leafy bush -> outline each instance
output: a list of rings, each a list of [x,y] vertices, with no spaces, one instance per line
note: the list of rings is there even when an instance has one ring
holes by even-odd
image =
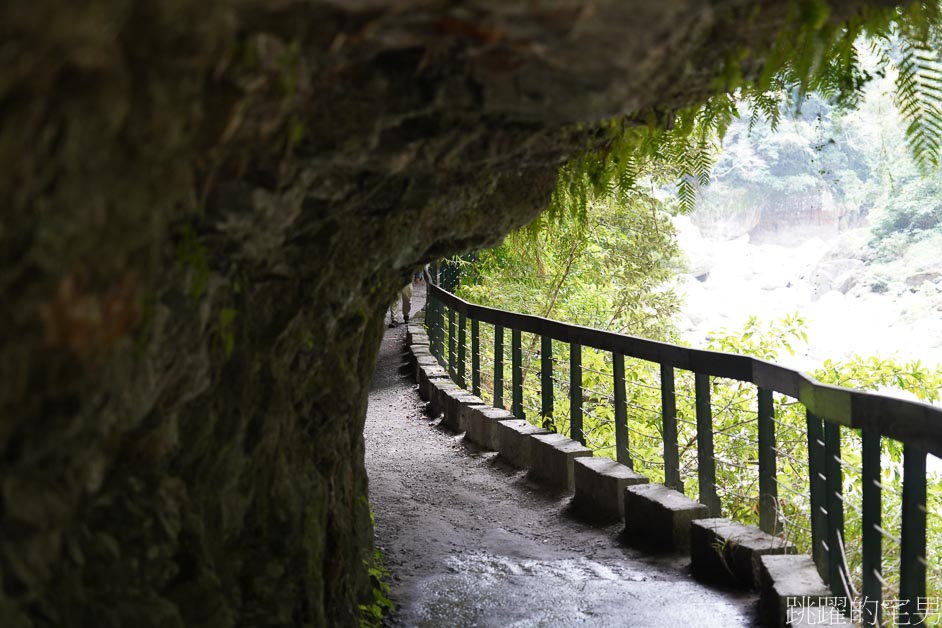
[[[911,242],[919,241],[933,233],[942,232],[942,174],[937,174],[929,178],[920,176],[911,170],[900,178],[878,211],[874,212],[872,224],[873,246],[884,260],[902,257]],[[905,167],[905,163],[899,167]]]
[[[638,192],[629,206],[621,207],[610,201],[592,203],[585,218],[562,214],[553,225],[537,225],[514,234],[500,247],[479,253],[478,260],[464,276],[458,295],[484,305],[564,320],[588,326],[658,339],[668,339],[676,336],[673,321],[680,304],[671,284],[681,269],[680,254],[669,212],[652,197]]]
[[[371,582],[371,594],[372,600],[367,604],[360,604],[360,628],[378,628],[382,626],[384,617],[395,610],[395,606],[389,597],[390,590],[388,583],[390,575],[383,563],[383,557],[379,550],[375,550],[372,563],[365,562]]]

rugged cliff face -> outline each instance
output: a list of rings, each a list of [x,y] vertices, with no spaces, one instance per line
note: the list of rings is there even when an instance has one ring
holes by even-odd
[[[389,299],[415,266],[439,256],[491,244],[547,204],[559,163],[587,143],[602,142],[595,126],[604,118],[672,107],[707,92],[722,60],[732,51],[761,48],[785,17],[784,3],[711,0],[560,2],[329,0],[162,0],[16,1],[0,4],[0,300],[0,626],[266,626],[355,624],[372,544],[361,436],[367,388]],[[742,67],[753,73],[759,60],[750,56]]]

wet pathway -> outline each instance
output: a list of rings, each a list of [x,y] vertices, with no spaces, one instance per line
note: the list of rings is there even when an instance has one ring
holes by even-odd
[[[569,497],[554,495],[527,480],[524,473],[501,464],[492,453],[468,449],[459,436],[438,427],[423,414],[424,406],[411,382],[399,370],[405,358],[405,327],[400,325],[385,334],[371,389],[366,428],[366,464],[370,479],[370,498],[376,521],[376,542],[392,575],[392,596],[399,610],[389,623],[395,626],[450,627],[560,626],[719,627],[756,625],[755,595],[716,590],[691,579],[684,559],[651,555],[626,546],[620,537],[622,526],[592,527],[573,517],[568,510]],[[425,290],[417,290],[414,309],[421,307]]]

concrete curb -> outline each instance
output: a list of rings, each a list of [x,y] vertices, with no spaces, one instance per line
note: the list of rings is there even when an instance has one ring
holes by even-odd
[[[456,432],[467,432],[468,414],[476,408],[483,408],[488,407],[483,400],[469,392],[459,387],[459,392],[450,391],[446,393],[446,400],[445,417],[442,423],[444,426]]]
[[[530,475],[536,480],[567,492],[572,492],[574,487],[574,471],[573,462],[576,457],[589,457],[593,455],[592,450],[585,447],[575,441],[558,434],[550,434],[531,435],[531,454]]]
[[[430,402],[430,407],[434,417],[444,415],[448,412],[449,404],[454,404],[453,397],[465,394],[464,390],[449,378],[433,380],[433,393]]]
[[[408,345],[415,345],[415,344],[427,346],[428,348],[429,340],[426,332],[419,322],[410,322],[407,328],[406,337],[406,341]]]
[[[414,353],[413,349],[413,365],[414,369],[413,374],[413,380],[417,383],[421,383],[421,369],[433,369],[437,367],[440,368],[435,358],[429,354]],[[413,345],[414,347],[418,345]]]
[[[625,514],[624,500],[625,488],[630,485],[647,484],[649,479],[636,473],[627,467],[608,458],[580,457],[573,460],[574,467],[574,487],[575,493],[573,504],[584,515],[594,519],[615,521],[623,518]]]
[[[419,391],[421,398],[430,403],[434,395],[435,382],[439,382],[444,380],[451,381],[444,369],[439,366],[425,367],[421,366],[417,368],[419,377],[418,376]]]
[[[548,430],[532,425],[527,420],[515,419],[497,421],[493,426],[493,438],[496,442],[499,456],[518,469],[529,469],[532,459],[532,436],[550,434]]]
[[[753,526],[748,526],[725,518],[706,518],[691,521],[690,533],[691,567],[695,575],[716,582],[727,582],[757,589],[759,584],[760,557],[769,554],[793,554],[797,551],[793,544],[766,533]]]
[[[465,420],[466,436],[469,440],[486,449],[497,451],[499,445],[496,438],[496,425],[501,422],[516,419],[511,413],[504,409],[481,405],[474,407],[468,408],[464,415]]]
[[[811,557],[804,554],[783,554],[779,555],[764,555],[759,558],[760,609],[765,625],[783,628],[789,625],[789,614],[794,618],[807,613],[796,609],[826,604],[831,592],[820,576]]]
[[[709,517],[709,511],[706,506],[662,485],[649,483],[625,487],[624,507],[625,511],[626,533],[630,538],[641,539],[660,549],[676,551],[687,551],[690,547],[690,521]]]

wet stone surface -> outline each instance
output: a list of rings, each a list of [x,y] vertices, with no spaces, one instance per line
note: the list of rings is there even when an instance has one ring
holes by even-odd
[[[366,427],[366,464],[370,480],[370,499],[376,520],[376,542],[392,575],[391,589],[399,611],[387,622],[393,626],[642,626],[756,626],[756,595],[713,589],[690,578],[688,559],[644,553],[621,542],[622,524],[595,528],[573,517],[569,496],[554,495],[527,480],[525,473],[501,463],[492,452],[481,452],[422,415],[422,404],[413,385],[397,371],[406,351],[404,327],[389,330],[384,339],[372,387]]]

